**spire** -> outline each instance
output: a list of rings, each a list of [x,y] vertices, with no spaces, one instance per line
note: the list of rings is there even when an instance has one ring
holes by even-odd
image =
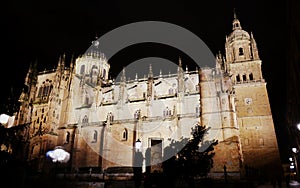
[[[242,28],[240,22],[237,18],[236,12],[234,8],[234,19],[232,24],[233,26],[233,30],[241,30]]]
[[[70,66],[71,70],[73,70],[74,64],[74,54],[72,54],[71,61],[70,62]]]
[[[149,102],[150,98],[152,100],[154,96],[153,83],[154,82],[153,79],[152,64],[150,64],[149,67],[148,79],[147,84],[147,99]]]
[[[258,51],[256,42],[254,38],[252,31],[250,34],[251,46],[252,58],[255,60],[259,59]]]
[[[33,62],[35,63],[30,63],[28,71],[26,75],[25,82],[23,83],[27,86],[32,85],[30,84],[34,84],[36,83],[37,67],[37,61]]]
[[[25,85],[29,86],[30,82],[29,84],[30,80],[30,77],[33,71],[32,68],[33,70],[32,66],[33,67],[32,63],[30,63],[28,71],[25,78]]]
[[[182,73],[183,72],[182,65],[182,61],[180,56],[179,58],[178,71],[177,69],[178,73]]]
[[[182,64],[181,57],[179,57],[179,67],[182,68]]]
[[[234,15],[234,19],[237,19],[235,8],[234,9],[233,11]]]
[[[149,70],[148,77],[151,78],[153,77],[152,65],[150,63],[149,68]]]
[[[183,92],[184,90],[184,72],[182,68],[182,62],[180,56],[179,59],[179,63],[177,75],[178,83],[178,92]]]
[[[126,82],[125,69],[125,67],[123,67],[121,78],[120,82],[121,81],[122,82]]]
[[[256,46],[256,41],[255,40],[252,32],[250,32],[250,34],[251,42],[253,42]]]
[[[64,52],[62,62],[63,68],[65,64],[66,55]]]

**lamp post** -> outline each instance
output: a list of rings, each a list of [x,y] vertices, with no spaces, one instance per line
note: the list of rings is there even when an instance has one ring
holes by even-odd
[[[49,156],[52,160],[54,162],[66,163],[68,162],[70,158],[70,154],[66,151],[60,146],[56,146],[54,150],[51,150],[46,153],[46,156]]]
[[[133,163],[134,177],[135,187],[137,188],[141,187],[142,175],[143,158],[143,156],[141,150],[142,144],[140,140],[138,138],[136,142],[135,141],[134,156],[134,165]]]
[[[299,180],[299,176],[298,163],[298,158],[297,157],[299,156],[297,156],[299,152],[299,150],[298,149],[294,147],[295,148],[292,148],[293,157],[295,165],[296,175],[296,180],[298,181]]]
[[[55,179],[57,175],[57,169],[58,163],[66,163],[68,162],[70,158],[70,154],[66,151],[64,149],[62,146],[57,146],[53,149],[55,150],[51,150],[46,153],[46,156],[51,158],[52,162],[55,163],[54,174]]]

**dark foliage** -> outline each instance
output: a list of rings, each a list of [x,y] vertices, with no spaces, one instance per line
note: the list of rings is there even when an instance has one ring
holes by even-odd
[[[180,141],[175,141],[173,140],[169,146],[165,148],[165,152],[173,152],[174,156],[164,161],[163,166],[165,175],[170,178],[175,177],[184,178],[188,178],[188,179],[196,177],[206,177],[213,165],[214,147],[218,144],[218,140],[214,140],[208,141],[204,140],[205,135],[208,134],[209,127],[201,126],[197,124],[193,127],[191,132],[192,136],[190,139],[186,138]],[[181,149],[180,152],[176,150]]]

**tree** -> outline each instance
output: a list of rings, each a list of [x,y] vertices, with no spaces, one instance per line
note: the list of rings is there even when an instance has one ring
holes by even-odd
[[[193,138],[186,138],[180,141],[175,141],[173,140],[169,146],[165,148],[165,152],[173,152],[174,154],[172,157],[164,161],[163,165],[164,171],[166,178],[182,177],[189,180],[195,177],[206,177],[208,173],[213,166],[214,147],[218,144],[218,140],[214,140],[208,141],[209,140],[204,140],[204,136],[208,133],[209,128],[197,124],[193,127],[191,133]]]

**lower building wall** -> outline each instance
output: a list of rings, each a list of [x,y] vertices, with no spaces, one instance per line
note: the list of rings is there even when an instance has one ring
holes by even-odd
[[[237,178],[241,177],[240,176],[241,168],[241,161],[242,157],[240,153],[239,147],[239,143],[237,137],[234,137],[218,143],[215,148],[215,155],[213,159],[213,167],[210,172],[210,176],[213,176],[214,173],[216,177],[218,177],[226,172],[230,177],[230,173],[231,174]]]

